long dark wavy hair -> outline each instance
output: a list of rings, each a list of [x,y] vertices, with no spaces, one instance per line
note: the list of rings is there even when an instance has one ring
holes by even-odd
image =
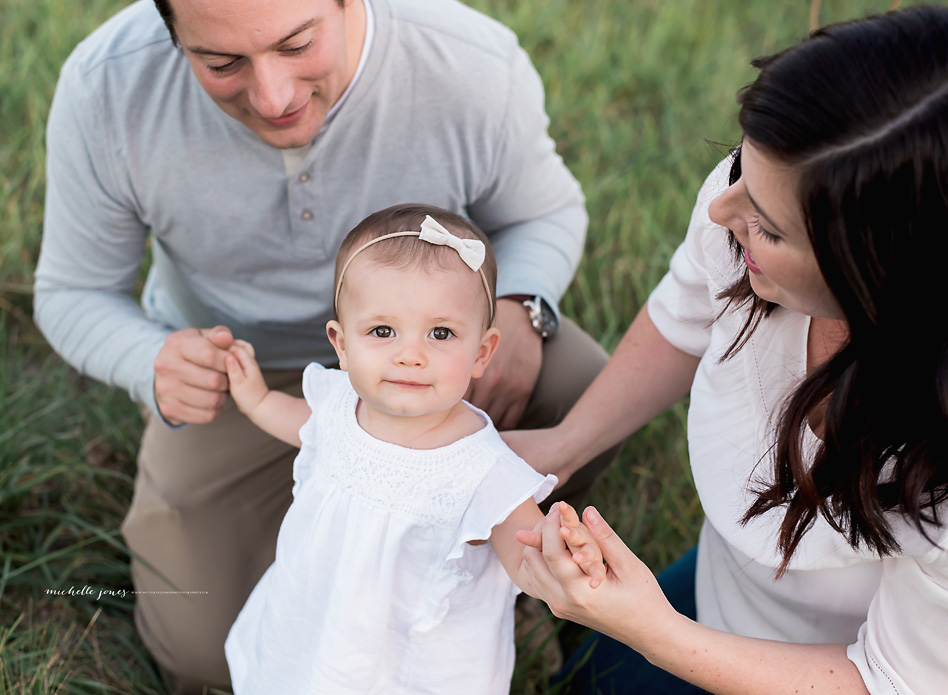
[[[753,62],[761,71],[756,81],[739,93],[740,121],[745,137],[774,160],[794,166],[799,174],[798,198],[819,267],[849,326],[849,337],[838,353],[810,374],[788,400],[778,420],[773,480],[761,484],[744,522],[777,507],[786,507],[779,537],[783,573],[801,539],[820,514],[855,547],[868,547],[882,557],[900,550],[892,527],[893,513],[901,513],[929,538],[925,523],[941,524],[937,506],[948,498],[948,8],[914,8],[824,28],[785,52]],[[747,309],[747,321],[725,358],[740,349],[754,329],[775,307],[754,296],[746,275],[723,294],[732,310]],[[823,408],[823,442],[812,461],[804,457],[802,443],[808,417]],[[731,182],[740,176],[740,150],[734,155]]]

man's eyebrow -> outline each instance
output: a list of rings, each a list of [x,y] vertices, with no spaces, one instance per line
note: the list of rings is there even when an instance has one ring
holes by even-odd
[[[757,203],[745,188],[748,198],[753,206],[757,211],[768,223],[774,230],[786,236],[786,234],[763,210]]]
[[[296,28],[290,33],[273,44],[270,48],[275,49],[287,41],[293,38],[303,31],[309,28],[316,23],[316,19],[314,18],[305,22]],[[189,52],[201,55],[228,57],[237,57],[236,54],[218,51],[197,45],[195,46],[186,46]]]

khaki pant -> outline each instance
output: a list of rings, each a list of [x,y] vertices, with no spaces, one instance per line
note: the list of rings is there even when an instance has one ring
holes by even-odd
[[[121,530],[134,556],[130,567],[137,594],[135,616],[138,631],[162,671],[172,694],[205,693],[205,687],[230,688],[223,646],[226,635],[251,590],[273,560],[279,526],[291,500],[292,464],[297,450],[267,435],[250,423],[230,401],[211,424],[172,429],[147,412],[133,500]],[[573,323],[565,319],[557,336],[544,344],[543,366],[537,386],[521,422],[523,428],[549,427],[559,422],[608,360],[607,352]],[[615,449],[595,459],[553,494],[555,499],[577,501],[615,456]],[[301,396],[301,371],[267,372],[269,386]]]

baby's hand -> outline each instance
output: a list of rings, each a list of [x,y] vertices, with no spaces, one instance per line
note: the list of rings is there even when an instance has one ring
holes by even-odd
[[[557,502],[561,520],[560,533],[572,554],[572,559],[590,578],[589,584],[591,588],[597,588],[605,579],[606,571],[601,552],[598,544],[590,532],[580,520],[574,509],[567,502]]]
[[[235,340],[225,361],[230,388],[230,392],[241,412],[249,415],[266,396],[269,390],[264,381],[262,374],[254,357],[254,350],[251,344],[241,340]]]

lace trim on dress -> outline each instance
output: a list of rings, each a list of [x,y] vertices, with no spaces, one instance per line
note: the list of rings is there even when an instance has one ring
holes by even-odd
[[[342,388],[325,404],[330,426],[322,427],[317,447],[327,447],[326,467],[320,471],[348,493],[374,506],[442,528],[451,528],[458,525],[476,488],[495,462],[495,457],[487,448],[478,444],[478,432],[448,446],[431,450],[414,450],[377,440],[360,428],[354,416],[358,397],[350,388]]]

